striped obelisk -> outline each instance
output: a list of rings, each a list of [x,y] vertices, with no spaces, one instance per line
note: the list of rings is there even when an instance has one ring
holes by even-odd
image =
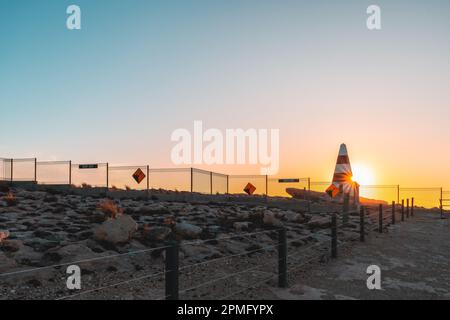
[[[348,154],[347,149],[345,144],[341,144],[337,160],[333,177],[332,184],[328,187],[326,191],[331,197],[335,197],[339,194],[344,193],[354,194],[355,190],[356,183],[352,181],[352,172]]]

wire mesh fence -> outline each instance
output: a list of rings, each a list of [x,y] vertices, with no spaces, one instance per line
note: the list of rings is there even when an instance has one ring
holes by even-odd
[[[70,161],[41,161],[36,163],[36,175],[38,184],[55,185],[67,185],[71,183],[70,179],[71,171],[71,165]]]
[[[312,192],[323,193],[331,183],[327,181],[313,181],[309,178],[298,178],[284,179],[271,177],[264,175],[230,175],[194,168],[168,168],[164,169],[152,168],[148,165],[128,166],[111,166],[107,163],[91,164],[74,164],[70,161],[38,161],[34,158],[22,159],[12,159],[0,158],[0,180],[15,182],[32,182],[48,185],[69,185],[86,188],[93,187],[107,188],[111,190],[151,190],[185,192],[193,192],[203,194],[232,194],[281,197],[291,197],[290,189],[303,191],[296,193],[296,199],[302,199],[299,195],[304,194],[304,200],[311,200],[308,196]],[[364,200],[379,200],[388,202],[395,201],[400,204],[402,198],[415,198],[417,206],[421,206],[429,208],[447,206],[446,201],[441,199],[450,197],[449,193],[441,192],[441,188],[407,188],[396,185],[361,185],[359,195]]]

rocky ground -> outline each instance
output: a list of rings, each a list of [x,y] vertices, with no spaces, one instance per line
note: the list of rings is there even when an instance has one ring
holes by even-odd
[[[281,226],[287,229],[288,251],[295,259],[288,260],[295,265],[297,258],[306,260],[308,256],[318,257],[319,262],[329,256],[330,230],[331,215],[335,213],[335,209],[312,213],[302,209],[286,209],[251,203],[213,202],[206,203],[174,202],[159,201],[156,195],[146,200],[123,197],[119,199],[110,200],[102,196],[86,196],[57,192],[29,191],[22,189],[3,190],[0,194],[0,231],[8,231],[8,238],[0,240],[0,299],[56,299],[63,298],[86,299],[164,299],[164,268],[165,248],[168,240],[178,240],[180,244],[180,296],[187,299],[204,298],[209,299],[222,298],[274,274],[277,269],[277,231]],[[348,225],[339,228],[339,242],[353,241],[358,237],[359,217],[356,213],[350,216]],[[66,288],[66,268],[73,263],[82,269],[82,290],[73,291]]]

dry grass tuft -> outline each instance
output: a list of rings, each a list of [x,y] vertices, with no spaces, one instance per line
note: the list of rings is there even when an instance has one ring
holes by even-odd
[[[98,210],[99,210],[104,213],[105,217],[113,219],[122,214],[123,214],[123,209],[118,206],[114,201],[108,199],[101,202],[98,206]]]
[[[8,192],[3,198],[3,199],[9,207],[10,206],[15,206],[18,202],[17,198],[16,198],[12,192]]]

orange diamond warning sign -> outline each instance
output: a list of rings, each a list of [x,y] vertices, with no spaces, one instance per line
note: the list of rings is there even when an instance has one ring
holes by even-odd
[[[146,177],[146,176],[143,171],[139,168],[140,169],[137,169],[135,173],[132,176],[137,183],[140,184]]]
[[[256,190],[256,187],[250,183],[248,183],[244,189],[244,190],[248,195],[252,195]]]

